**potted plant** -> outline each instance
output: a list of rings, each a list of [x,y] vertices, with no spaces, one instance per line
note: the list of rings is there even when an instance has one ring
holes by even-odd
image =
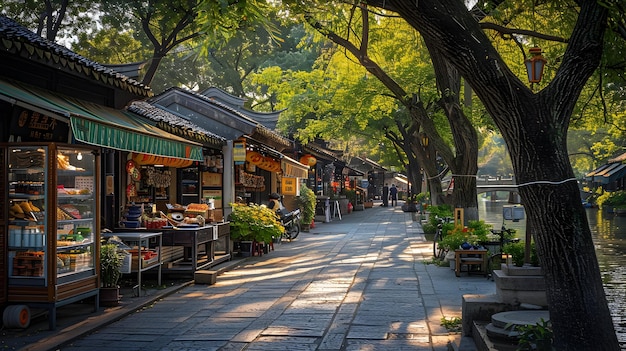
[[[121,272],[120,270],[123,264],[123,258],[116,244],[106,243],[100,247],[100,263],[101,285],[99,294],[100,300],[100,305],[105,306],[114,306],[118,305],[120,299],[118,282],[121,276]]]
[[[303,231],[309,231],[310,226],[314,219],[315,215],[316,197],[314,192],[304,184],[302,184],[300,190],[300,195],[298,198],[298,204],[302,211],[301,224]]]
[[[490,232],[490,225],[481,220],[469,220],[467,228],[459,225],[455,226],[444,235],[441,244],[449,250],[454,250],[464,246],[476,248],[482,245],[483,243],[488,241],[487,236]]]
[[[274,237],[281,237],[284,232],[284,228],[275,212],[263,205],[253,204],[248,205],[240,204],[231,204],[233,211],[230,215],[229,219],[230,223],[230,237],[235,242],[240,242],[241,253],[244,254],[252,252],[248,249],[247,244],[252,245],[254,242],[267,244],[271,242]]]

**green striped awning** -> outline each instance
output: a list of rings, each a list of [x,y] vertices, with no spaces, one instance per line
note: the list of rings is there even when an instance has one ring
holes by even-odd
[[[153,126],[138,115],[131,112],[119,110],[88,102],[56,94],[37,88],[14,82],[0,81],[0,99],[8,101],[39,112],[52,117],[67,121],[69,119],[74,139],[88,144],[120,150],[160,156],[179,158],[197,161],[203,160],[202,151],[202,145],[174,135]]]

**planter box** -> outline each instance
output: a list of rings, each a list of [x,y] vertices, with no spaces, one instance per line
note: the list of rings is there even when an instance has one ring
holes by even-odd
[[[111,307],[119,305],[121,297],[119,293],[119,287],[105,288],[101,287],[99,291],[99,302],[100,306]]]

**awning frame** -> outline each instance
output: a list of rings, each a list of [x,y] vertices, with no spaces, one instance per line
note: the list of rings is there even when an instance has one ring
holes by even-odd
[[[283,171],[283,177],[291,177],[304,179],[308,178],[308,174],[310,167],[301,163],[300,162],[285,155],[282,155],[281,160],[281,167]]]
[[[172,157],[199,161],[203,161],[202,144],[191,141],[166,132],[144,121],[142,117],[127,111],[122,111],[89,102],[83,101],[19,83],[0,80],[0,99],[8,101],[70,124],[73,136],[77,140],[88,144],[115,149],[168,157]]]

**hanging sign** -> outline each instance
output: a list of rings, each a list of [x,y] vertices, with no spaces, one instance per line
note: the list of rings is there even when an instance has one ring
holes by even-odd
[[[283,177],[281,181],[281,193],[284,195],[298,195],[298,183],[297,178],[285,177]]]
[[[29,141],[64,142],[68,142],[69,130],[69,124],[45,115],[19,107],[15,107],[11,117],[10,134],[17,138],[22,142]]]
[[[246,146],[245,141],[235,141],[233,144],[233,158],[235,165],[241,165],[245,163],[246,159]]]

